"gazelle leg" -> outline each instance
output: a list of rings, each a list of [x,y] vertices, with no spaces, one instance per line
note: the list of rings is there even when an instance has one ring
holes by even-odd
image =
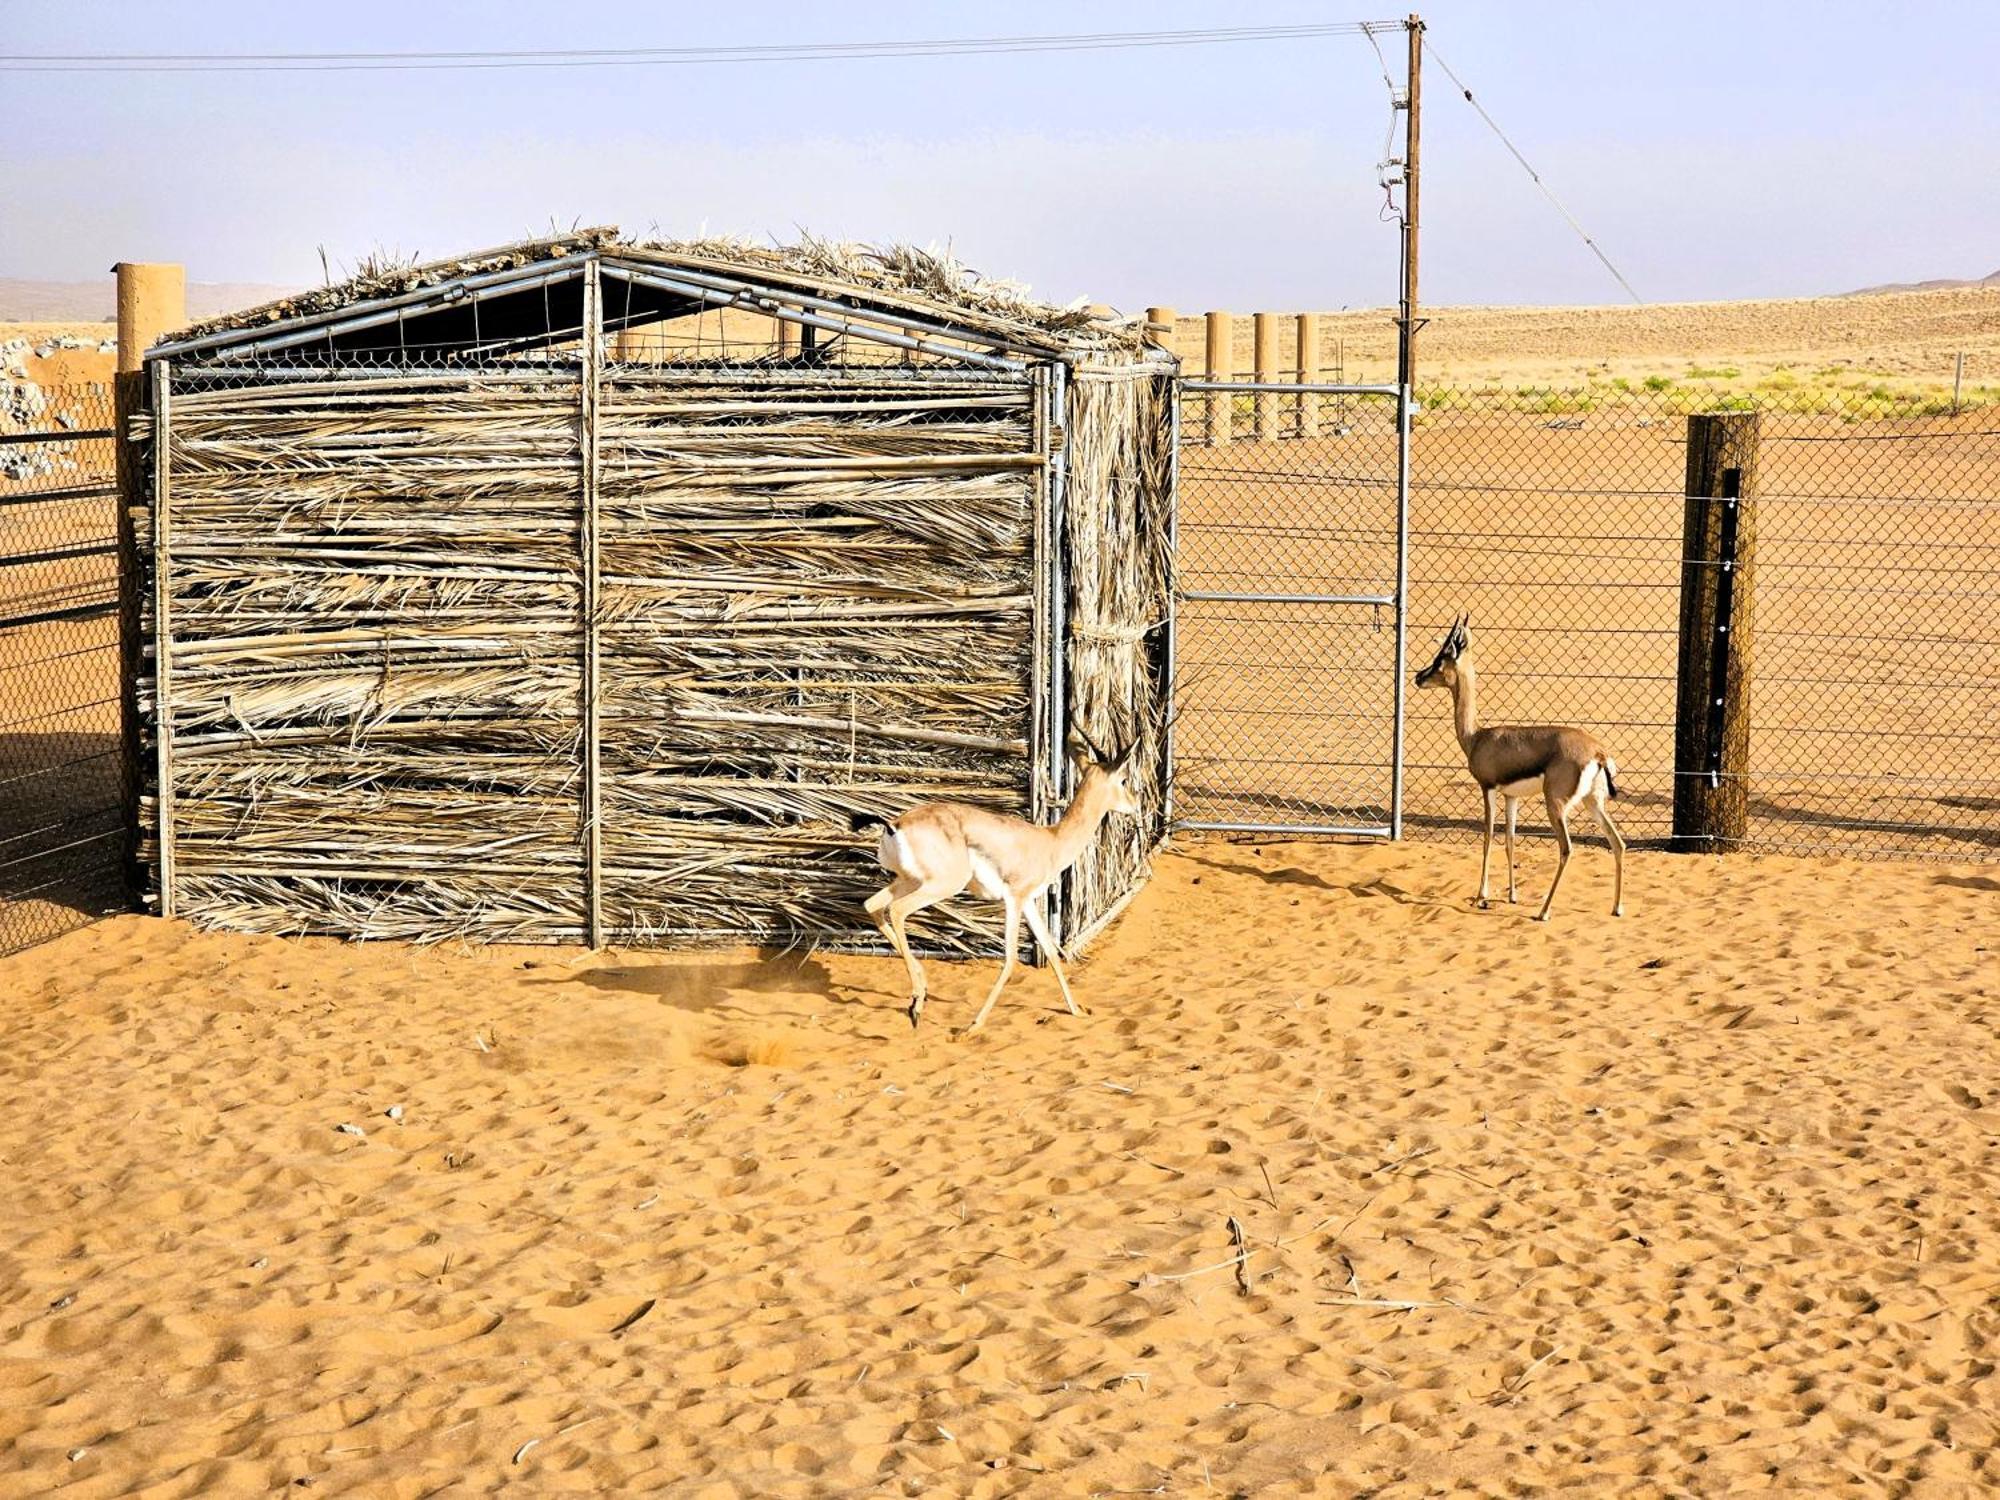
[[[1009,892],[1005,898],[1005,943],[1003,965],[994,986],[967,1030],[974,1031],[980,1029],[1015,967],[1022,910],[1021,903]]]
[[[1495,789],[1482,787],[1484,812],[1483,823],[1483,838],[1479,888],[1477,902],[1478,906],[1483,909],[1489,905],[1489,866],[1494,827],[1497,812],[1496,795]]]
[[[1517,904],[1516,868],[1515,853],[1517,815],[1519,798],[1507,797],[1505,803],[1507,872],[1508,876],[1508,903]]]
[[[1070,1014],[1079,1015],[1084,1014],[1073,998],[1059,951],[1049,932],[1039,904],[1040,893],[1034,893],[1023,905],[1023,915],[1032,934],[1051,965]]]
[[[891,941],[904,959],[909,973],[911,990],[908,1014],[913,1027],[917,1024],[927,996],[926,983],[922,968],[910,948],[906,928],[908,917],[956,893],[945,884],[924,885],[900,876],[898,886],[906,886],[903,894],[895,896],[888,904],[887,913]]]
[[[1622,916],[1624,912],[1622,897],[1622,866],[1626,845],[1613,820],[1602,792],[1592,801],[1596,816],[1606,836],[1614,857],[1614,899],[1613,916]]]
[[[1558,862],[1542,909],[1537,920],[1548,921],[1557,889],[1571,854],[1572,840],[1567,821],[1569,807],[1551,792],[1546,799],[1547,810],[1558,846]]]
[[[891,883],[872,894],[864,903],[864,910],[880,931],[894,944],[894,939],[887,917],[887,908],[898,895],[915,888],[917,883],[899,875]]]

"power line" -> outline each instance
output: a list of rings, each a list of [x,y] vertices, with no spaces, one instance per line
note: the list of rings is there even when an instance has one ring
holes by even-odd
[[[0,54],[0,72],[329,72],[646,66],[864,60],[927,57],[1125,50],[1271,41],[1292,41],[1365,33],[1370,26],[1388,23],[1337,22],[1316,24],[1068,34],[663,48],[545,49],[513,51],[59,54]]]
[[[1432,44],[1428,49],[1430,55],[1460,90],[1467,103],[1471,105],[1568,223],[1636,304],[1643,305],[1643,300],[1595,241],[1583,228],[1498,125]]]

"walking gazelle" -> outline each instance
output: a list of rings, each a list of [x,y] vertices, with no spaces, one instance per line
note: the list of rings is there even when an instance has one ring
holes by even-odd
[[[906,925],[909,916],[968,890],[1005,905],[1005,949],[1001,973],[968,1029],[979,1030],[1015,968],[1019,929],[1024,918],[1051,965],[1071,1015],[1082,1014],[1072,996],[1062,961],[1039,908],[1043,892],[1081,857],[1110,813],[1137,814],[1141,808],[1127,781],[1136,738],[1113,756],[1105,754],[1078,729],[1069,748],[1083,770],[1076,794],[1058,821],[1047,827],[966,803],[936,800],[915,806],[892,820],[864,815],[853,820],[857,831],[880,824],[878,859],[893,879],[865,902],[866,911],[907,964],[912,991],[907,1013],[914,1028],[926,1001],[926,976],[909,946]]]
[[[1515,860],[1516,817],[1519,799],[1540,788],[1559,850],[1558,865],[1537,920],[1547,921],[1573,846],[1567,816],[1587,800],[1604,831],[1615,859],[1614,916],[1623,916],[1622,868],[1625,843],[1609,812],[1606,799],[1617,795],[1615,763],[1599,740],[1586,730],[1565,726],[1480,726],[1476,714],[1476,672],[1470,658],[1469,616],[1458,617],[1431,663],[1415,675],[1417,687],[1441,685],[1453,693],[1455,733],[1484,799],[1483,837],[1478,905],[1489,906],[1489,868],[1497,798],[1505,800],[1509,903],[1516,901]]]

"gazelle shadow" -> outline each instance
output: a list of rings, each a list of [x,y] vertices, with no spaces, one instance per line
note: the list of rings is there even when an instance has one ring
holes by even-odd
[[[831,976],[823,963],[795,951],[768,950],[755,961],[708,962],[676,956],[662,958],[659,962],[586,970],[557,983],[581,983],[597,989],[653,997],[677,1010],[709,1014],[750,1013],[745,1003],[761,996],[782,997],[809,995],[829,1000],[833,994]],[[783,1013],[761,1006],[754,1013],[759,1020]]]

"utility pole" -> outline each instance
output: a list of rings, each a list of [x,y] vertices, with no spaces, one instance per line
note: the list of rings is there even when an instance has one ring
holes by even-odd
[[[1416,338],[1418,327],[1418,266],[1421,132],[1421,77],[1423,22],[1420,16],[1412,12],[1405,21],[1407,44],[1407,86],[1404,104],[1405,120],[1404,175],[1405,206],[1402,218],[1400,310],[1398,352],[1398,384],[1414,386],[1416,370]]]

